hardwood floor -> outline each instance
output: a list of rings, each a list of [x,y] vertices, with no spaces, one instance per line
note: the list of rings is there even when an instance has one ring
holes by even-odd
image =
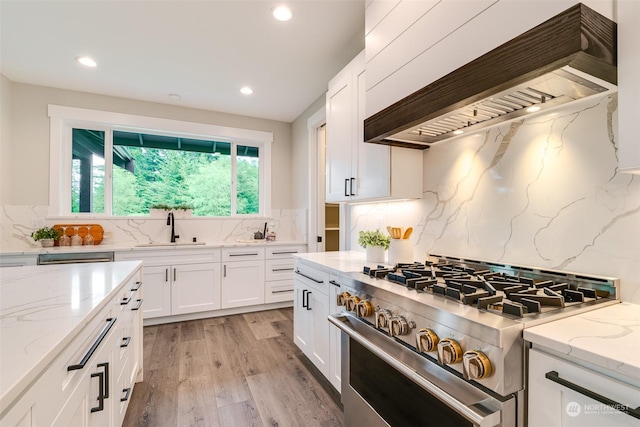
[[[312,371],[316,369],[304,357],[293,341],[293,309],[286,309],[144,327],[144,382],[136,384],[123,426],[137,426],[167,427],[206,426],[236,427],[254,426],[343,426],[342,410],[334,399],[340,399],[325,378],[314,378]]]

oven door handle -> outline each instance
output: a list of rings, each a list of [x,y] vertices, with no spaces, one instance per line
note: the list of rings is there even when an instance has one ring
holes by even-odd
[[[448,406],[478,427],[491,427],[498,426],[501,421],[501,410],[487,413],[479,413],[477,409],[470,407],[452,396],[418,374],[413,370],[400,361],[390,356],[383,350],[374,344],[356,330],[349,326],[348,315],[344,314],[342,315],[329,315],[328,320],[334,325],[351,338],[363,346],[395,369],[403,375],[413,381],[436,398]]]

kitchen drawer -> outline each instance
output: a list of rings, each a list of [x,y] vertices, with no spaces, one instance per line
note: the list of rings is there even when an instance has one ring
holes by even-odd
[[[265,247],[260,247],[244,246],[246,247],[226,248],[222,249],[222,262],[244,261],[257,259],[259,260],[263,260],[265,256]]]
[[[292,280],[293,278],[294,263],[293,259],[285,259],[279,260],[268,260],[265,262],[266,268],[266,281],[283,280]]]
[[[586,395],[584,391],[577,391],[577,386],[605,397],[619,404],[614,406],[626,406],[630,409],[640,407],[640,386],[636,387],[539,350],[534,348],[529,351],[529,426],[566,427],[601,427],[638,426],[638,419],[617,410]],[[560,380],[566,381],[570,384],[563,385],[553,381],[548,376],[554,377],[555,373]]]
[[[294,285],[293,278],[289,280],[280,280],[276,281],[266,282],[265,287],[265,303],[272,303],[288,301],[292,301],[294,293]]]
[[[174,265],[177,264],[191,264],[213,262],[220,262],[221,253],[220,249],[188,249],[181,248],[177,249],[154,249],[136,250],[124,252],[115,252],[115,261],[138,260],[142,260],[145,266]]]
[[[325,295],[328,295],[329,291],[329,274],[323,271],[302,263],[298,262],[295,265],[294,276],[294,280],[300,281],[305,286],[312,288]]]
[[[292,254],[301,253],[306,253],[306,245],[292,245],[288,246],[266,247],[266,259],[286,259],[291,258]]]

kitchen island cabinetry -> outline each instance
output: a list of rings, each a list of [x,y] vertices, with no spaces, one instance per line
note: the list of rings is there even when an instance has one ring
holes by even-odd
[[[144,261],[145,302],[144,318],[148,319],[173,315],[193,313],[220,309],[221,305],[220,294],[220,249],[199,250],[175,249],[173,250],[161,250],[147,251],[143,254],[135,253],[116,253],[116,260],[124,260],[135,259]]]
[[[9,427],[16,426],[119,426],[122,422],[134,384],[142,379],[142,324],[138,312],[142,305],[141,263],[135,262],[45,267],[25,267],[12,273],[2,273],[2,313],[15,312],[19,307],[29,321],[14,319],[10,316],[3,316],[0,335],[2,356],[1,375],[0,425]],[[28,281],[29,292],[25,292],[25,281]]]
[[[364,143],[365,93],[364,50],[329,82],[326,105],[327,116],[326,135],[326,202],[341,202],[386,199],[393,198],[422,198],[422,156],[408,149]]]
[[[222,252],[222,308],[231,308],[255,305],[264,304],[265,300],[265,284],[264,280],[265,274],[264,248],[252,247],[241,247],[239,248],[225,248]]]
[[[329,358],[330,354],[329,347],[329,323],[327,319],[330,310],[329,293],[329,274],[306,264],[296,261],[295,267],[294,290],[295,297],[294,306],[294,342],[320,371],[328,379],[330,365]]]

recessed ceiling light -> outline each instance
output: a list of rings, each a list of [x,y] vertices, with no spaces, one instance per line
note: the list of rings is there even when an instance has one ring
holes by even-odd
[[[282,5],[275,8],[274,8],[272,13],[275,19],[279,20],[280,21],[287,21],[291,19],[292,17],[292,11],[286,6]]]
[[[253,89],[252,89],[249,87],[245,86],[240,89],[240,92],[245,95],[249,95],[253,94]]]
[[[81,56],[79,57],[75,57],[76,61],[85,66],[90,67],[96,67],[97,63],[91,58],[87,56]]]
[[[531,113],[539,111],[542,108],[538,106],[531,106],[526,109],[526,111]]]
[[[168,97],[169,98],[173,100],[181,100],[181,96],[177,94],[169,94]]]
[[[464,131],[459,129],[454,131],[453,132],[454,135],[459,135],[463,133],[464,133]]]

